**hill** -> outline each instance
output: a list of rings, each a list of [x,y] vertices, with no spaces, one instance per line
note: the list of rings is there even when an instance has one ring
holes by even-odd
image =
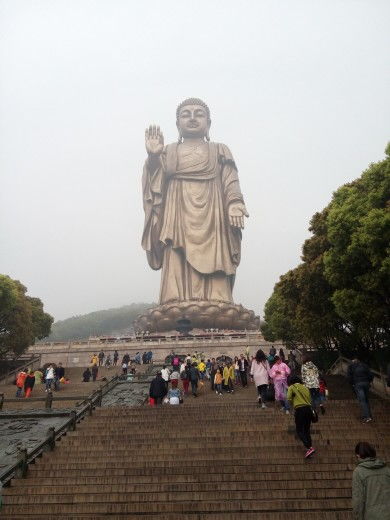
[[[134,303],[122,307],[92,312],[84,315],[80,315],[56,322],[52,325],[51,334],[43,341],[65,341],[83,339],[93,336],[108,335],[115,335],[128,332],[137,316],[155,304]]]

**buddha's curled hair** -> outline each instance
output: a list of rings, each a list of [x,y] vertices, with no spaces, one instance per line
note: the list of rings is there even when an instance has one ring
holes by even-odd
[[[181,108],[188,105],[197,105],[201,106],[205,109],[207,114],[207,118],[210,119],[210,112],[209,108],[205,102],[198,98],[188,98],[181,102],[178,106],[176,110],[176,119],[178,119]]]

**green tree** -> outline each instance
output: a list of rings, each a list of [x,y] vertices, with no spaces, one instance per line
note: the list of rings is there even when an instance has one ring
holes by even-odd
[[[0,355],[6,347],[7,338],[10,332],[10,326],[9,322],[12,311],[16,304],[18,299],[18,292],[17,287],[13,280],[7,276],[0,274]]]
[[[390,203],[390,145],[386,149],[387,156],[385,160],[370,166],[360,178],[336,191],[330,204],[321,212],[312,217],[309,229],[313,234],[304,244],[302,250],[303,263],[281,277],[265,307],[265,322],[261,328],[265,338],[271,340],[280,339],[288,343],[300,343],[327,349],[337,348],[348,354],[354,351],[366,352],[389,344],[390,332]]]
[[[31,306],[32,316],[33,332],[34,338],[40,340],[49,336],[51,331],[51,328],[54,320],[52,316],[44,311],[42,302],[39,298],[26,296]]]
[[[378,348],[385,343],[389,345],[390,335],[390,145],[386,149],[387,155],[385,160],[371,165],[356,181],[339,189],[335,194],[329,210],[328,223],[328,238],[331,246],[324,256],[325,275],[334,289],[331,299],[339,316],[341,316],[347,325],[356,331],[364,348]]]
[[[27,289],[20,282],[5,275],[0,275],[0,358],[10,354],[15,357],[23,353],[28,347],[34,343],[36,338],[41,338],[49,334],[51,325],[53,318],[48,314],[43,311],[43,303],[37,298],[33,298],[26,295]]]
[[[275,286],[274,292],[265,308],[265,322],[262,331],[266,339],[281,339],[288,344],[296,344],[315,345],[327,348],[335,343],[335,338],[341,326],[336,317],[333,304],[329,299],[332,293],[331,287],[324,276],[323,256],[329,245],[326,234],[326,228],[327,208],[323,212],[315,214],[311,220],[309,229],[314,235],[303,244],[302,263],[296,268],[283,275]]]
[[[287,345],[297,345],[301,343],[301,338],[298,331],[294,325],[294,317],[290,314],[294,314],[295,306],[290,300],[284,297],[283,292],[283,287],[284,281],[282,278],[281,281],[275,286],[273,294],[266,303],[265,308],[264,322],[261,326],[262,334],[267,341],[275,341],[278,339],[282,339]]]

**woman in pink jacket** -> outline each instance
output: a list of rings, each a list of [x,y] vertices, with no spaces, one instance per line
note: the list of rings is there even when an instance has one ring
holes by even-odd
[[[282,410],[287,414],[289,414],[289,405],[286,397],[288,388],[287,379],[291,371],[289,367],[281,360],[279,356],[275,356],[275,363],[270,370],[270,375],[273,380],[275,389],[275,400],[279,401],[282,407]]]
[[[269,381],[269,375],[270,367],[268,362],[266,356],[262,350],[258,350],[255,357],[252,362],[250,372],[251,381],[256,385],[258,394],[258,401],[262,408],[266,408],[266,396],[267,388]]]

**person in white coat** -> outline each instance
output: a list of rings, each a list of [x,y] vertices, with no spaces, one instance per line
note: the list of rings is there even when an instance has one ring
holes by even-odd
[[[256,354],[255,358],[253,359],[251,367],[250,372],[251,381],[256,385],[258,393],[258,401],[262,408],[266,408],[266,397],[267,389],[269,382],[269,373],[270,367],[266,356],[263,351],[259,349]]]
[[[53,365],[50,364],[47,368],[45,374],[45,380],[46,388],[45,390],[46,392],[51,391],[54,380],[55,373]]]

